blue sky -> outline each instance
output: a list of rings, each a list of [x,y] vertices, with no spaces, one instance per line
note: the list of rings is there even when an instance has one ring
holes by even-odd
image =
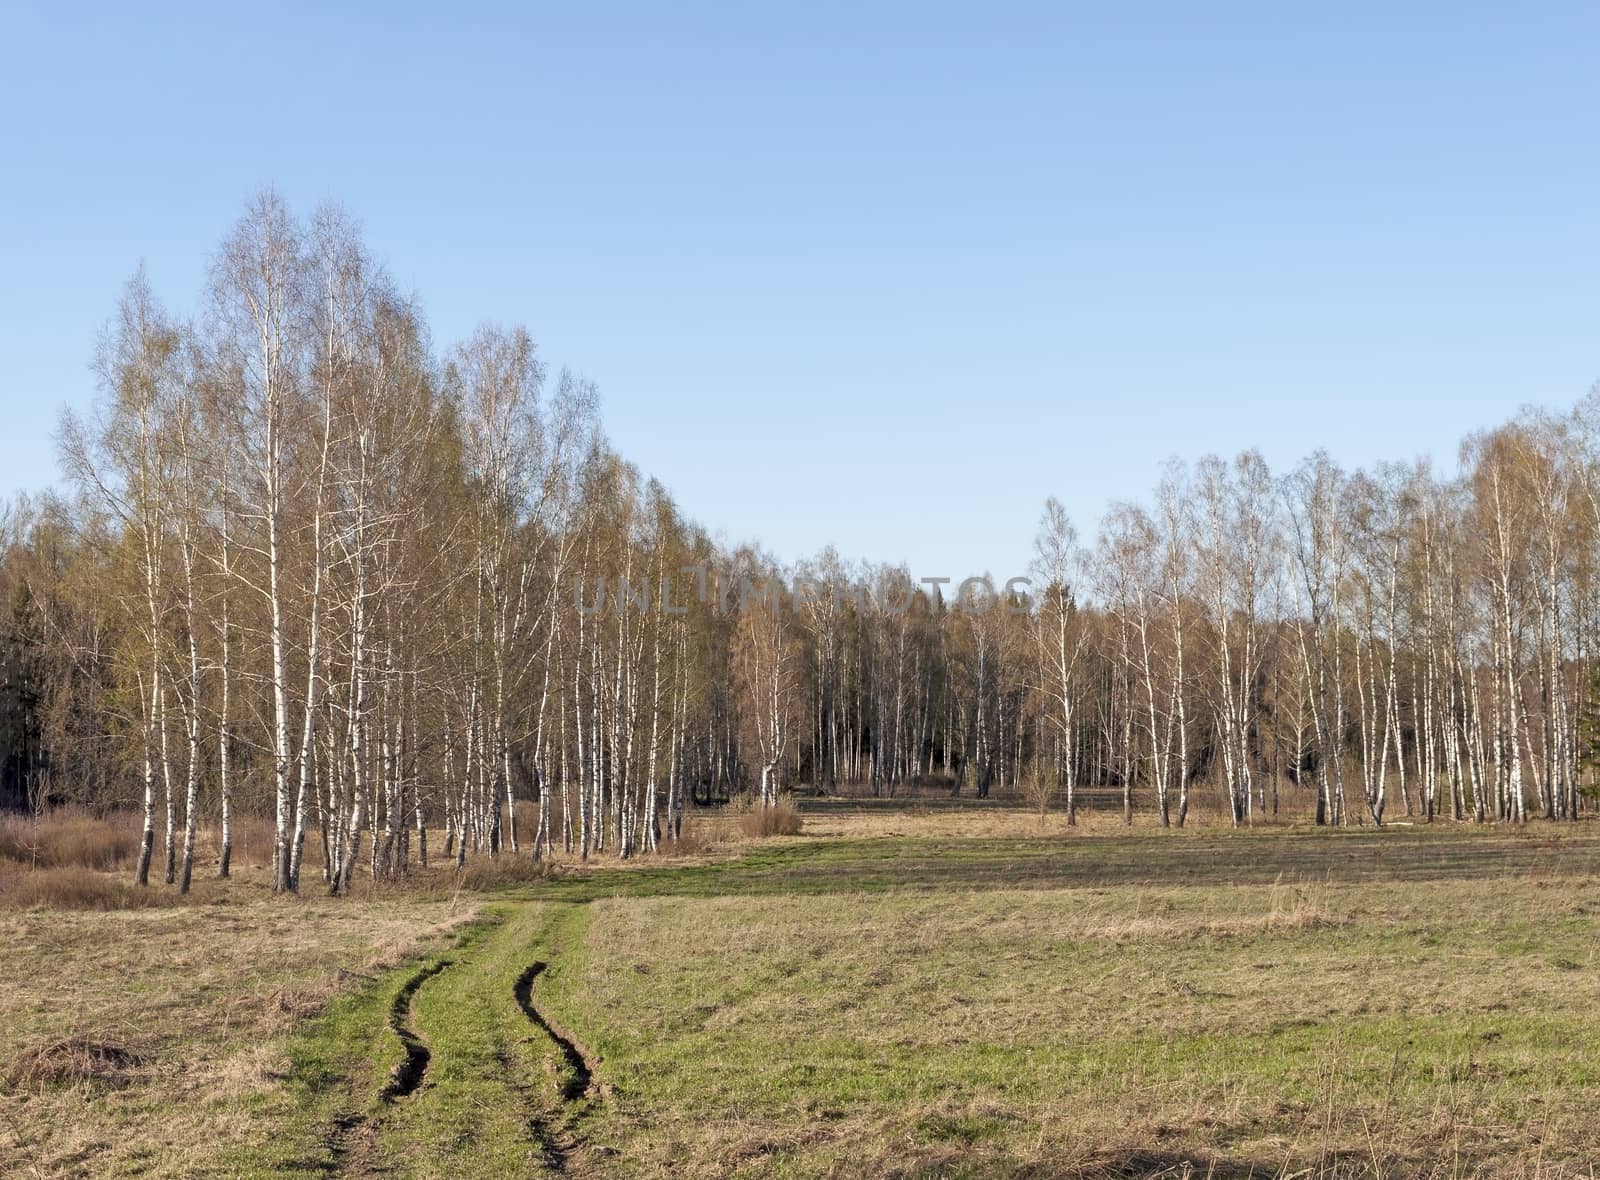
[[[210,5],[0,7],[0,495],[51,482],[58,407],[89,400],[94,336],[139,259],[176,310],[192,310],[213,249],[255,188],[274,183],[302,211],[331,196],[350,207],[401,284],[419,294],[441,347],[485,319],[526,324],[553,365],[570,364],[600,383],[607,428],[621,452],[669,485],[686,511],[733,540],[756,537],[786,558],[835,542],[846,555],[909,561],[919,576],[1021,572],[1043,497],[1058,495],[1088,536],[1109,499],[1144,496],[1166,458],[1257,447],[1280,470],[1319,444],[1350,465],[1430,453],[1450,463],[1462,433],[1500,421],[1525,402],[1569,406],[1600,376],[1600,7],[1589,4],[629,5]]]

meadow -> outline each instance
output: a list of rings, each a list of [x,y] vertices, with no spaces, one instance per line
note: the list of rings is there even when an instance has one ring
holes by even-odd
[[[272,896],[259,864],[229,882],[203,881],[184,903],[104,909],[12,896],[0,912],[1,1170],[5,1175],[363,1176],[1590,1176],[1600,1155],[1600,957],[1600,832],[1592,824],[1325,830],[1290,822],[1252,830],[1122,828],[1097,816],[1076,828],[1011,803],[808,801],[800,834],[752,839],[729,820],[702,822],[692,854],[602,865],[539,865],[513,856],[465,881],[440,868],[346,898]]]

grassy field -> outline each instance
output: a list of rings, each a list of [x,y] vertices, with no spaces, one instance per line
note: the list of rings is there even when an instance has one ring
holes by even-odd
[[[0,1175],[787,1176],[1590,1176],[1600,1155],[1600,830],[1469,828],[1066,833],[1058,822],[996,808],[962,817],[945,809],[822,806],[807,814],[807,833],[679,862],[643,862],[455,893],[441,887],[316,902],[220,891],[183,906],[110,913],[0,913],[0,1025],[5,1033]]]

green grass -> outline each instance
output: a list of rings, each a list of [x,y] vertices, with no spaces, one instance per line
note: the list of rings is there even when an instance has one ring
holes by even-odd
[[[381,1166],[396,1175],[538,1175],[547,1171],[557,1130],[552,1125],[556,1109],[541,1061],[549,1047],[514,1003],[510,988],[538,948],[547,908],[525,905],[509,912],[497,927],[449,954],[450,966],[418,991],[412,1013],[413,1028],[432,1046],[440,1047],[430,1063],[423,1087],[380,1114]]]
[[[537,953],[551,954],[549,939],[567,906],[526,904],[492,906],[449,948],[338,1001],[304,1029],[291,1046],[292,1070],[285,1086],[254,1101],[248,1123],[258,1131],[250,1143],[225,1153],[215,1169],[224,1175],[320,1176],[345,1172],[408,1176],[468,1175],[481,1176],[541,1175],[557,1170],[571,1126],[546,1079],[559,1068],[552,1045],[531,1024],[514,999],[512,984]],[[412,1093],[392,1096],[384,1092],[407,1057],[394,1023],[398,1022],[427,1046],[430,1055],[421,1085]]]
[[[190,1175],[637,1176],[1073,1175],[1078,1176],[1579,1176],[1600,1154],[1600,1054],[1600,834],[1580,829],[1481,830],[1444,826],[1376,832],[1188,832],[1034,838],[806,838],[770,843],[736,859],[574,873],[508,889],[448,946],[363,982],[293,1029],[279,1073],[223,1101],[227,1139],[142,1155],[143,1166]],[[535,1004],[585,1046],[604,1093],[574,1098],[564,1055],[518,1004],[516,983],[536,961]],[[398,1020],[431,1051],[419,1089],[387,1100],[383,1091],[405,1052],[390,1019],[407,984],[440,963],[398,1008]],[[164,1116],[154,1091],[146,1115]]]
[[[1462,1164],[1511,1167],[1543,1149],[1545,1161],[1593,1159],[1598,1139],[1579,1113],[1600,1099],[1600,1062],[1589,1049],[1600,1029],[1595,949],[1600,919],[1495,882],[1454,884],[1445,897],[1432,885],[993,891],[953,899],[916,893],[597,901],[588,939],[592,966],[560,999],[601,1048],[628,1111],[621,1151],[636,1171],[667,1175],[685,1157],[703,1174],[824,1174],[841,1158],[870,1173],[972,1166],[984,1173],[1054,1166],[1092,1171],[1138,1159],[1220,1160],[1267,1175],[1378,1153],[1381,1166],[1405,1174]],[[718,1111],[717,1127],[697,1126],[683,1116],[694,1109]],[[1511,954],[1501,948],[1513,933],[1527,943]]]

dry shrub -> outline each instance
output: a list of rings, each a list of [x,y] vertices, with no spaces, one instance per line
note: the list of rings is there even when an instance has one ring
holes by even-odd
[[[234,871],[246,868],[267,866],[271,864],[274,840],[275,824],[272,817],[253,814],[235,813],[231,820],[233,843],[230,868]],[[197,858],[216,859],[220,857],[221,831],[219,823],[205,823],[200,826],[197,845]],[[319,835],[313,828],[307,832],[306,860],[309,864]],[[158,829],[157,844],[162,840]]]
[[[534,801],[520,799],[515,802],[515,819],[519,840],[530,840],[538,830],[539,824],[538,804]],[[552,806],[552,813],[559,809]]]
[[[123,910],[175,904],[181,899],[174,891],[138,887],[128,880],[82,868],[0,869],[0,909]]]
[[[677,841],[664,833],[658,848],[658,855],[691,857],[705,855],[726,847],[734,841],[734,829],[722,816],[686,816]]]
[[[9,1074],[9,1082],[16,1087],[92,1084],[115,1086],[125,1085],[134,1080],[149,1062],[147,1056],[122,1045],[89,1036],[72,1036],[26,1051],[18,1057]]]
[[[1267,929],[1315,929],[1342,926],[1349,920],[1330,910],[1327,890],[1318,884],[1302,882],[1287,884],[1280,881],[1273,886],[1269,895],[1268,912],[1264,920]]]
[[[781,801],[774,806],[766,808],[755,808],[741,814],[738,820],[739,830],[745,837],[754,838],[799,834],[803,826],[802,815],[791,802]]]
[[[1025,780],[1020,789],[1022,797],[1029,807],[1037,812],[1041,819],[1046,816],[1062,792],[1059,786],[1050,778],[1039,776]]]
[[[534,857],[525,852],[511,853],[503,852],[497,857],[469,857],[468,863],[456,873],[456,882],[460,887],[471,890],[489,890],[508,885],[547,880],[556,875],[557,869],[552,860]]]
[[[82,868],[106,871],[130,864],[139,852],[140,833],[136,817],[121,814],[108,818],[98,817],[81,808],[61,808],[39,816],[9,815],[0,818],[0,857],[43,868]]]

